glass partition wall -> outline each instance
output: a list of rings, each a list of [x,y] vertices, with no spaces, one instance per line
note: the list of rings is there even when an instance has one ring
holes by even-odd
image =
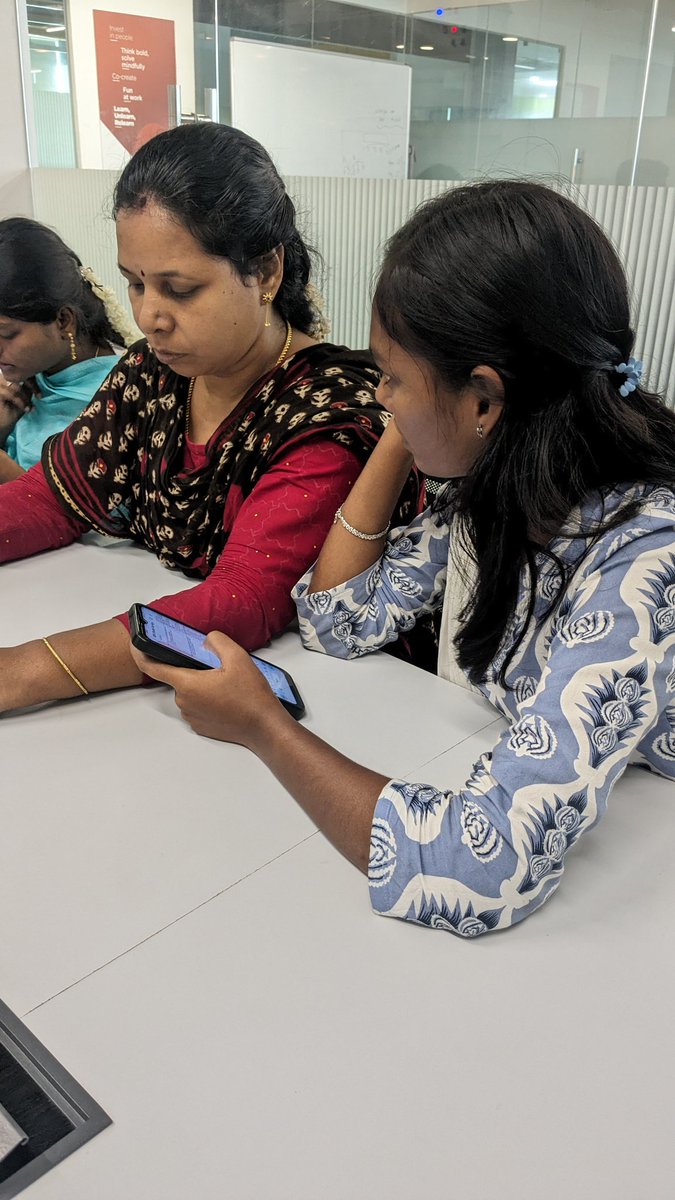
[[[234,36],[408,64],[412,77],[409,177],[445,180],[471,179],[488,174],[533,174],[572,179],[575,183],[665,185],[675,183],[675,0],[518,0],[481,6],[468,0],[459,8],[431,8],[412,13],[406,0],[372,0],[370,6],[339,0],[182,0],[194,14],[195,106],[199,116],[231,120],[230,43]],[[25,3],[28,31],[30,80],[36,131],[36,166],[77,166],[73,121],[68,21],[91,19],[91,14],[65,0]]]
[[[566,189],[571,181],[580,200],[611,237],[625,262],[639,318],[637,352],[649,365],[650,383],[674,395],[675,345],[675,0],[515,0],[487,5],[465,0],[461,7],[411,11],[415,0],[239,0],[145,0],[126,9],[174,23],[178,78],[191,109],[180,118],[232,120],[231,46],[236,69],[255,55],[240,39],[268,43],[261,51],[270,72],[239,74],[235,100],[262,114],[272,138],[261,137],[281,162],[289,143],[303,145],[304,169],[284,167],[311,240],[328,266],[323,284],[335,338],[353,346],[366,344],[370,286],[382,244],[420,201],[457,181],[492,176],[534,176]],[[85,135],[98,146],[95,56],[69,52],[92,26],[94,0],[14,0],[23,16],[25,77],[36,129],[31,164],[42,168],[86,165]],[[115,235],[107,218],[115,171],[81,170],[71,190],[62,174],[40,169],[32,177],[36,216],[57,228],[106,279],[116,279]],[[380,81],[405,76],[411,105],[387,109]],[[359,155],[333,154],[331,169],[317,170],[320,150],[361,138]],[[377,174],[377,150],[392,148],[396,141],[396,170]],[[77,101],[77,140],[73,136],[71,69]],[[298,72],[283,76],[280,59]],[[353,131],[368,112],[371,125]]]
[[[199,98],[205,88],[217,89],[219,119],[230,120],[230,38],[245,38],[401,62],[413,68],[409,171],[411,178],[455,180],[498,174],[532,174],[571,179],[577,183],[662,185],[675,183],[675,0],[512,0],[508,3],[429,9],[412,14],[399,11],[411,5],[377,3],[370,7],[332,0],[194,0],[196,90]]]
[[[73,167],[77,165],[74,137],[69,45],[65,7],[65,0],[45,0],[45,3],[27,3],[26,8],[32,101],[36,139],[36,166]]]

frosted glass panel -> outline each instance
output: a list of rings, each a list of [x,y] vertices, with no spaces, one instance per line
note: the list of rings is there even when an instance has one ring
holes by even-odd
[[[39,165],[47,167],[73,167],[76,161],[72,117],[71,95],[55,92],[35,90],[33,98]]]
[[[70,61],[64,0],[49,0],[49,3],[35,3],[26,5],[30,60],[30,76],[37,147],[37,164],[48,167],[73,167],[77,165],[73,123],[70,71]]]

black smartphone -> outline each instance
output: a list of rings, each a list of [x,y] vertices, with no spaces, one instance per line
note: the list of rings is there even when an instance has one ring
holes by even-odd
[[[149,656],[170,665],[199,669],[209,669],[221,666],[219,660],[204,644],[205,635],[191,627],[141,604],[133,604],[128,613],[132,643]],[[249,656],[267,680],[276,696],[288,711],[297,719],[303,716],[305,707],[295,684],[290,675],[281,668],[255,655]]]

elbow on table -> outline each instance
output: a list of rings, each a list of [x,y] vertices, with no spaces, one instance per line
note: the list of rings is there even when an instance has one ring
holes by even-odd
[[[506,908],[499,900],[476,903],[469,901],[439,899],[431,895],[423,896],[418,905],[412,905],[405,910],[397,905],[389,909],[378,903],[378,897],[373,893],[371,880],[371,901],[374,911],[379,915],[393,917],[471,939],[489,933],[509,930],[535,912],[552,893],[553,887],[522,909]]]
[[[301,638],[304,649],[324,654],[329,657],[337,658],[345,661],[354,660],[363,657],[369,652],[361,647],[349,647],[342,642],[331,639],[323,641],[304,637],[301,630]]]
[[[372,908],[380,915],[397,918],[468,938],[474,938],[488,933],[505,931],[520,923],[539,909],[560,885],[564,866],[562,857],[554,860],[548,855],[519,852],[504,843],[503,850],[510,859],[506,873],[485,883],[483,891],[475,891],[462,880],[420,870],[412,874],[406,871],[401,881],[395,830],[387,820],[376,816],[371,831],[370,860],[368,875]]]
[[[313,621],[298,613],[298,630],[304,648],[325,655],[346,660],[362,656],[364,651],[351,636],[351,631],[338,628],[337,633],[335,626],[315,625]]]

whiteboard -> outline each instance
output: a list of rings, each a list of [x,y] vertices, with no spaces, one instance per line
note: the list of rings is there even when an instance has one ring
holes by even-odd
[[[410,114],[411,70],[408,66],[361,57],[234,38],[230,45],[232,124],[254,137],[267,149],[282,175],[341,176],[393,179],[407,177]]]

